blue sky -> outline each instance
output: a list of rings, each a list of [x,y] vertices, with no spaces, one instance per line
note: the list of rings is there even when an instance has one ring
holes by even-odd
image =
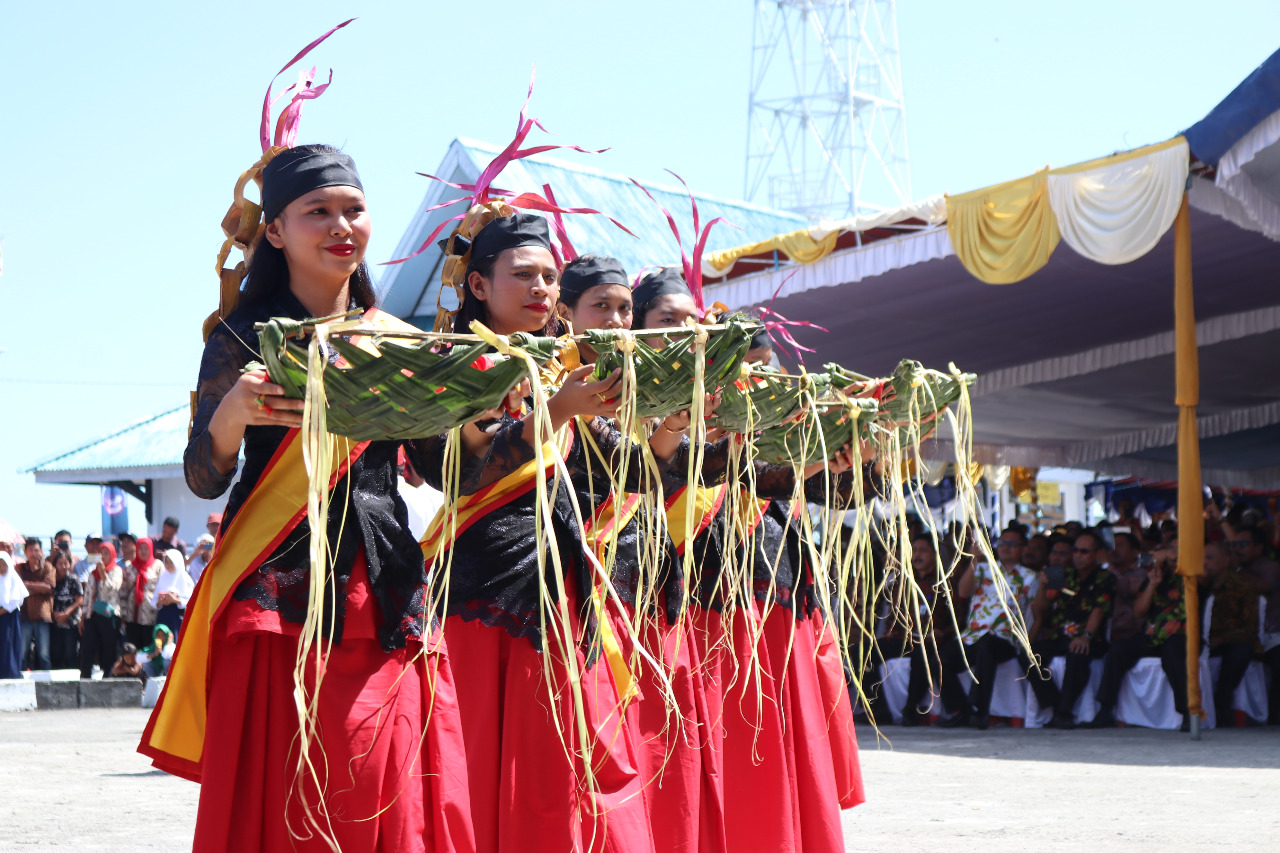
[[[562,2],[267,4],[230,1],[217,4],[16,4],[7,9],[0,39],[3,121],[0,143],[0,237],[5,243],[0,286],[0,390],[9,406],[0,428],[0,515],[25,532],[46,535],[65,525],[78,536],[99,524],[97,488],[37,486],[17,469],[184,402],[199,365],[201,321],[215,305],[214,257],[235,177],[257,157],[257,119],[269,76],[308,40],[349,16],[361,17],[311,56],[320,69],[334,67],[334,85],[304,114],[302,140],[338,143],[358,161],[376,222],[371,260],[386,260],[426,188],[416,171],[432,171],[456,135],[504,143],[510,136],[532,63],[538,63],[538,86],[532,109],[563,141],[613,150],[590,161],[598,167],[661,182],[670,167],[700,191],[731,198],[742,196],[752,5],[744,0],[652,0],[644,3]],[[899,21],[914,196],[960,191],[1168,138],[1200,118],[1280,44],[1280,4],[1266,0],[1078,2],[903,0]],[[132,504],[133,527],[142,527],[140,505]]]

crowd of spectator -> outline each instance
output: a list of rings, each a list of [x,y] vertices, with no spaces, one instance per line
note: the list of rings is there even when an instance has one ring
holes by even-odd
[[[44,540],[27,537],[16,555],[17,544],[0,543],[0,678],[21,677],[21,670],[78,670],[81,677],[134,678],[142,680],[166,675],[181,632],[183,614],[198,579],[212,558],[222,515],[208,515],[206,529],[191,548],[178,536],[179,520],[166,517],[158,537],[136,537],[128,533],[105,539],[94,534],[85,538],[82,552],[74,554],[71,534],[63,529],[53,536],[46,553]]]
[[[1131,519],[1131,507],[1122,506],[1119,520],[1089,528],[1075,521],[1035,534],[1017,522],[989,538],[999,571],[994,571],[974,532],[960,527],[936,538],[913,520],[911,572],[919,592],[911,609],[901,606],[901,578],[888,577],[879,584],[875,643],[854,653],[864,661],[860,686],[878,723],[901,715],[902,725],[989,728],[997,667],[1016,659],[1040,708],[1052,710],[1048,728],[1101,728],[1117,725],[1116,708],[1126,674],[1143,658],[1159,658],[1185,731],[1189,726],[1187,699],[1187,614],[1184,573],[1178,570],[1178,524],[1169,520],[1144,528]],[[1261,661],[1269,678],[1267,719],[1253,722],[1280,725],[1280,569],[1275,522],[1259,511],[1237,507],[1224,516],[1213,506],[1206,513],[1203,573],[1198,576],[1199,624],[1206,626],[1204,647],[1209,657],[1221,659],[1214,684],[1201,685],[1206,698],[1211,694],[1218,726],[1237,725],[1233,696],[1252,663]],[[892,709],[881,681],[885,660],[910,657],[906,706]],[[1096,688],[1097,713],[1088,719],[1076,719],[1076,702],[1091,681],[1094,661],[1101,661],[1101,676]],[[1049,667],[1055,658],[1063,658],[1060,683],[1051,676]],[[955,564],[949,582],[938,582],[938,567]],[[932,632],[919,630],[930,619]]]

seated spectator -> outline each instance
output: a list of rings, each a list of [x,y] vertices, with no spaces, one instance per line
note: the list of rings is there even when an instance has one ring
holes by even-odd
[[[115,662],[106,678],[138,678],[144,685],[148,677],[137,657],[138,650],[136,646],[131,643],[125,643],[122,649],[120,658]]]
[[[1072,541],[1062,534],[1054,534],[1050,539],[1049,551],[1046,566],[1052,568],[1065,570],[1066,567],[1072,564]]]
[[[181,554],[175,548],[163,553],[163,567],[152,595],[152,604],[158,609],[157,623],[167,625],[175,636],[180,632],[184,613],[194,585],[186,571],[186,564]]]
[[[1234,725],[1234,694],[1256,652],[1261,651],[1258,627],[1258,591],[1248,578],[1237,571],[1232,548],[1222,541],[1211,541],[1205,545],[1205,588],[1201,594],[1205,602],[1212,595],[1212,609],[1206,616],[1209,625],[1208,648],[1211,657],[1219,657],[1222,662],[1214,697],[1217,725],[1221,727]]]
[[[1030,537],[1023,555],[1022,564],[1033,571],[1038,573],[1047,566],[1051,545],[1050,538],[1046,534],[1040,533]]]
[[[969,615],[959,637],[952,640],[940,653],[942,672],[940,683],[944,708],[955,716],[939,724],[946,727],[969,725],[985,730],[989,725],[989,713],[996,670],[1000,663],[1015,658],[1016,652],[1013,643],[1013,623],[1005,603],[1016,610],[1013,618],[1024,618],[1039,585],[1035,574],[1019,563],[1027,543],[1021,529],[1014,528],[1002,532],[996,544],[999,574],[986,562],[976,558],[960,579],[957,590],[959,597],[970,599]],[[959,681],[959,674],[964,670],[966,659],[974,681],[966,697]]]
[[[0,679],[16,679],[22,677],[23,640],[20,622],[20,611],[23,603],[28,596],[26,585],[19,576],[11,555],[6,551],[0,551]]]
[[[1271,671],[1269,697],[1269,723],[1280,724],[1280,565],[1266,556],[1266,550],[1270,543],[1270,538],[1260,525],[1232,531],[1229,538],[1231,548],[1240,565],[1241,574],[1253,581],[1258,593],[1264,597],[1266,602],[1266,612],[1262,632],[1263,659]]]
[[[1031,650],[1041,664],[1038,668],[1022,651],[1020,657],[1040,707],[1053,709],[1053,717],[1047,727],[1070,729],[1075,727],[1074,705],[1089,681],[1091,660],[1104,657],[1107,649],[1104,627],[1112,608],[1115,578],[1100,566],[1100,559],[1107,550],[1105,541],[1097,531],[1087,531],[1075,539],[1073,547],[1073,565],[1066,568],[1061,577],[1053,577],[1047,572],[1041,574],[1033,610],[1037,614],[1031,633]],[[1051,659],[1064,656],[1066,664],[1061,690],[1056,686],[1048,670]]]
[[[1177,541],[1175,537],[1169,545],[1153,554],[1153,564],[1147,571],[1147,578],[1134,605],[1134,616],[1143,623],[1143,632],[1122,641],[1113,640],[1104,660],[1104,669],[1097,697],[1100,708],[1093,721],[1085,725],[1091,729],[1115,726],[1114,709],[1124,677],[1142,657],[1159,657],[1174,694],[1175,709],[1183,716],[1183,730],[1189,730],[1186,699],[1187,689],[1186,656],[1186,616],[1182,577],[1176,573]]]
[[[176,647],[173,640],[173,632],[167,625],[158,624],[155,629],[155,633],[152,644],[142,650],[143,664],[143,669],[149,677],[158,677],[167,675],[172,657]]]
[[[1113,560],[1108,570],[1115,578],[1115,595],[1110,623],[1110,639],[1112,643],[1133,637],[1143,629],[1142,621],[1135,616],[1133,609],[1138,596],[1147,579],[1147,570],[1151,561],[1150,555],[1140,552],[1140,540],[1132,533],[1117,533],[1113,550]]]
[[[901,712],[903,726],[918,725],[927,718],[927,712],[921,711],[920,706],[931,684],[941,676],[937,648],[956,634],[952,599],[946,590],[937,590],[939,562],[932,538],[922,534],[912,541],[911,565],[915,583],[915,588],[890,590],[885,596],[883,612],[884,621],[888,628],[883,636],[877,639],[871,662],[873,666],[889,658],[910,656],[910,666],[907,696]],[[891,720],[891,711],[882,691],[873,686],[870,693],[872,715],[877,720]],[[926,641],[922,629],[927,622],[933,625],[934,637]],[[914,615],[904,616],[903,610]]]
[[[79,643],[78,629],[83,601],[83,589],[71,570],[72,564],[70,553],[58,548],[52,556],[56,579],[53,596],[53,623],[51,631],[51,656],[53,669],[79,669],[78,647]]]

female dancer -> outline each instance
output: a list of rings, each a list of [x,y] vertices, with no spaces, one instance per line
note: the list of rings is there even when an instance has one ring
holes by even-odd
[[[449,562],[446,633],[458,678],[457,692],[470,777],[472,812],[479,850],[654,850],[634,739],[621,721],[621,708],[629,686],[609,656],[618,639],[592,596],[597,579],[584,549],[580,519],[590,508],[576,506],[574,490],[554,477],[554,465],[538,471],[533,437],[535,412],[464,426],[461,498],[451,509],[457,525],[436,520],[423,548]],[[475,319],[499,334],[522,332],[555,333],[559,275],[545,219],[492,205],[472,207],[459,231],[448,239],[446,269],[466,269],[455,327],[461,332]],[[599,417],[614,415],[617,374],[590,382],[591,364],[569,371],[545,411],[554,431],[568,425],[568,449],[545,447],[547,463],[562,452],[570,474],[588,470],[585,446],[591,441],[612,467],[626,453],[639,454]],[[439,439],[433,452],[409,457],[431,485],[445,489],[441,476],[444,441]],[[537,480],[546,477],[551,519],[537,536],[540,515]]]
[[[847,765],[853,725],[847,698],[843,699],[847,726],[841,746],[827,743],[827,716],[835,716],[844,680],[830,626],[813,622],[812,595],[807,595],[802,629],[792,618],[795,597],[800,558],[799,530],[785,501],[795,492],[795,470],[789,466],[755,465],[755,496],[728,495],[722,483],[729,467],[729,436],[705,448],[701,484],[691,484],[684,494],[701,498],[693,546],[700,577],[693,584],[694,617],[709,684],[718,685],[723,708],[722,751],[727,849],[842,850],[838,808],[859,802],[861,785]],[[649,275],[636,286],[636,314],[644,328],[676,327],[696,315],[696,302],[678,271],[669,268]],[[721,569],[730,562],[741,565],[745,559],[753,569],[754,594],[730,589]],[[821,463],[805,469],[806,490],[822,491]],[[668,513],[669,529],[677,540],[686,535],[684,512]],[[818,677],[816,629],[825,629],[823,670],[837,669]],[[679,453],[669,468],[674,492],[686,467]],[[849,467],[848,448],[842,450],[833,474]],[[847,757],[839,779],[832,752]],[[722,641],[727,639],[737,660],[726,657]],[[737,525],[732,537],[727,527]]]
[[[724,851],[721,779],[714,752],[704,761],[703,742],[718,725],[719,709],[708,706],[700,663],[695,657],[689,612],[684,608],[680,559],[665,536],[661,547],[641,556],[643,495],[611,492],[608,480],[578,489],[580,503],[595,507],[586,532],[603,563],[608,552],[608,537],[616,539],[612,577],[622,599],[631,610],[626,615],[634,620],[637,609],[641,643],[661,665],[661,674],[648,661],[640,665],[639,696],[626,709],[631,725],[639,735],[639,760],[651,813],[654,844],[661,851]],[[592,329],[629,329],[632,325],[632,292],[625,273],[616,260],[587,255],[569,262],[562,273],[559,310],[577,333]],[[673,454],[689,424],[688,411],[663,420],[650,442],[658,459]],[[666,677],[674,693],[679,717],[674,719],[659,677]],[[596,353],[581,342],[578,346],[583,362],[594,362]],[[641,564],[650,562],[651,576],[642,578]],[[575,487],[587,478],[574,476]]]
[[[299,643],[312,596],[306,482],[299,437],[303,401],[287,399],[262,370],[244,369],[255,358],[255,323],[274,317],[301,319],[374,309],[375,296],[364,259],[372,224],[353,159],[328,145],[303,145],[269,153],[261,175],[265,229],[253,252],[240,302],[211,330],[202,360],[194,420],[184,462],[187,483],[198,496],[211,500],[230,490],[217,552],[192,599],[167,688],[146,732],[142,748],[159,767],[202,782],[194,850],[470,850],[474,847],[452,678],[437,624],[426,608],[426,569],[396,489],[397,441],[340,445],[325,534],[332,572],[323,592],[325,640],[299,659]],[[317,697],[303,726],[294,690]],[[233,486],[240,453],[245,463]]]

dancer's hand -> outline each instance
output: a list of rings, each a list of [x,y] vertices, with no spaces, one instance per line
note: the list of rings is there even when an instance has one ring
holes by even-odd
[[[249,426],[281,426],[293,428],[301,427],[304,401],[283,397],[284,389],[270,381],[265,369],[242,374],[220,404],[215,417],[223,417],[228,424],[241,428]]]
[[[594,365],[582,365],[570,373],[561,387],[548,401],[548,410],[553,428],[557,429],[575,416],[592,417],[598,416],[611,417],[616,414],[620,401],[618,397],[621,386],[621,369],[616,369],[603,379],[593,382],[589,378],[594,370]]]

